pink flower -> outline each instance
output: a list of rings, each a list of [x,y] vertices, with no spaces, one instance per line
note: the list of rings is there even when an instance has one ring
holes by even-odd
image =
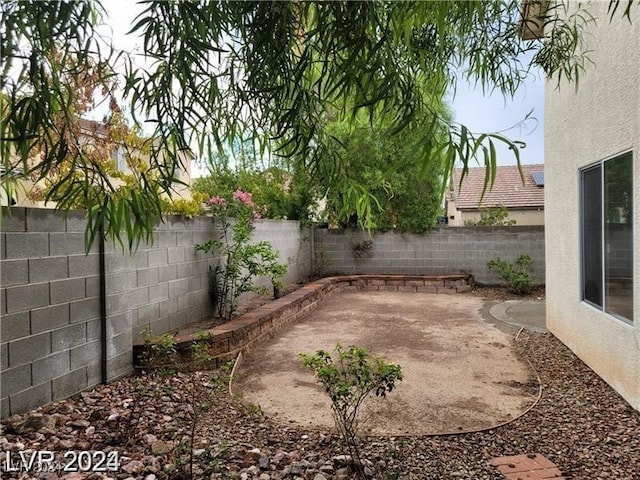
[[[248,206],[253,207],[254,205],[252,198],[252,194],[248,192],[246,192],[240,189],[237,189],[233,194],[233,198],[237,200],[238,200]]]
[[[253,213],[253,218],[254,220],[258,220],[262,218],[261,217],[260,213],[256,212]]]
[[[219,196],[214,196],[209,199],[207,203],[212,206],[220,206],[224,208],[227,206],[227,201],[223,198]]]

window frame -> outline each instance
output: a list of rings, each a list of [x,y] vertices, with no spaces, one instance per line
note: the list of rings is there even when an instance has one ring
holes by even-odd
[[[587,304],[603,313],[629,325],[633,325],[638,320],[634,318],[635,286],[635,264],[636,234],[635,209],[633,192],[636,185],[633,174],[635,161],[633,149],[629,148],[603,159],[579,168],[579,203],[580,265],[580,301]],[[607,275],[606,210],[605,167],[607,162],[627,157],[631,157],[631,177],[630,175],[632,197],[631,222],[631,298],[632,318],[627,318],[615,312],[607,310]],[[585,189],[584,174],[595,168],[599,169],[600,191],[600,271],[601,278],[600,287],[601,305],[586,298],[585,289],[585,265],[587,257],[585,251]]]
[[[603,241],[604,239],[603,219],[604,197],[602,193],[603,183],[603,177],[602,173],[603,167],[603,162],[599,161],[586,166],[579,170],[580,202],[580,278],[580,297],[581,301],[595,308],[604,312],[604,298],[602,293],[604,289],[603,285],[604,269]],[[586,289],[586,262],[587,256],[585,252],[586,237],[585,232],[586,211],[585,204],[585,173],[593,170],[597,168],[600,172],[600,253],[600,283],[601,305],[587,298]]]

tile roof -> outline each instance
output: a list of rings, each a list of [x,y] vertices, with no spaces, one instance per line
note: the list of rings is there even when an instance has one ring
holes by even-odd
[[[496,178],[492,190],[487,189],[480,205],[485,176],[485,167],[469,168],[468,172],[463,181],[461,188],[459,188],[460,176],[463,169],[455,169],[452,182],[454,191],[453,193],[457,209],[461,210],[478,209],[478,207],[491,207],[502,205],[508,208],[535,208],[544,207],[544,187],[536,185],[532,173],[544,171],[544,164],[521,165],[524,178],[524,186],[518,166],[497,166]]]

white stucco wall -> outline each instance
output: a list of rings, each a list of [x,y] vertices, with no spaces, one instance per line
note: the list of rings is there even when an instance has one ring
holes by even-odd
[[[592,25],[587,40],[591,58],[596,65],[587,65],[587,72],[581,76],[577,93],[573,85],[562,84],[558,90],[555,81],[550,81],[546,88],[545,113],[545,200],[547,315],[548,328],[631,404],[640,411],[640,8],[632,9],[632,23],[618,15],[611,24],[606,14],[608,2],[588,2],[588,8],[597,20],[597,25]],[[634,199],[633,208],[634,238],[634,323],[630,324],[617,319],[581,301],[579,180],[581,168],[629,150],[633,151]]]

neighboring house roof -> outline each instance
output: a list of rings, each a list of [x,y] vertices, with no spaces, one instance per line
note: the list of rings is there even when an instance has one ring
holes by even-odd
[[[544,164],[538,164],[521,166],[524,184],[518,166],[497,166],[495,182],[490,191],[488,186],[483,198],[482,195],[486,171],[484,167],[470,168],[459,189],[462,169],[455,169],[453,176],[453,194],[457,210],[471,210],[502,205],[508,208],[539,208],[544,207]]]

